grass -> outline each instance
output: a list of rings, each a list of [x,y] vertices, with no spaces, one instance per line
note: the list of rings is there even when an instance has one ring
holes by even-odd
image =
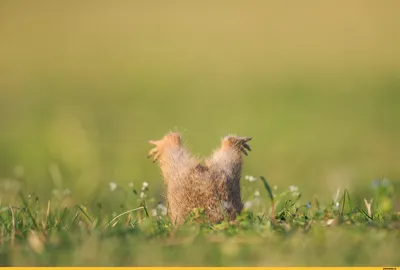
[[[18,205],[1,205],[0,210],[0,261],[1,265],[38,266],[54,265],[61,266],[77,265],[94,266],[172,266],[239,266],[243,265],[260,266],[294,265],[299,266],[371,266],[399,265],[400,261],[396,250],[400,249],[400,213],[393,210],[393,187],[389,180],[380,180],[373,183],[374,197],[361,203],[355,202],[347,190],[339,191],[331,198],[319,198],[315,196],[304,201],[297,186],[292,186],[283,190],[270,186],[264,177],[257,178],[250,176],[245,176],[243,185],[248,194],[252,193],[245,202],[245,209],[235,222],[224,221],[217,224],[201,222],[203,210],[195,209],[182,227],[174,227],[166,215],[165,207],[147,196],[150,187],[145,182],[140,190],[111,185],[105,198],[98,198],[87,205],[75,205],[67,206],[71,194],[65,193],[43,202],[33,194],[27,196],[21,193]],[[126,192],[132,199],[119,206],[118,212],[109,211],[101,202],[111,201],[119,197],[118,191]],[[265,186],[265,192],[258,190],[259,186]],[[134,208],[130,208],[133,200],[136,204]]]

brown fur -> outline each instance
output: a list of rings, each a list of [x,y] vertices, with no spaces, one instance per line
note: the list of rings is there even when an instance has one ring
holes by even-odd
[[[240,213],[243,207],[240,190],[240,182],[242,162],[242,153],[247,155],[246,150],[250,151],[250,147],[247,143],[251,138],[245,137],[227,136],[222,141],[221,147],[214,152],[213,155],[206,160],[206,166],[202,165],[182,146],[181,137],[178,133],[169,133],[160,140],[149,142],[157,147],[149,151],[149,157],[152,156],[155,163],[158,159],[166,187],[166,191],[169,216],[174,224],[182,224],[190,212],[195,208],[204,208],[208,219],[212,222],[217,222],[223,220],[226,216],[231,220],[235,219],[237,213]]]

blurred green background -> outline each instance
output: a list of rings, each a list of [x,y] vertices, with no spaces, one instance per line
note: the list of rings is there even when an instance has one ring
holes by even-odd
[[[19,189],[46,199],[54,188],[69,189],[75,200],[83,204],[100,187],[108,188],[109,181],[126,187],[130,181],[139,187],[144,180],[150,183],[150,192],[157,197],[163,190],[159,169],[146,158],[150,146],[146,140],[159,138],[170,130],[180,131],[192,152],[200,157],[208,155],[219,145],[221,137],[231,133],[253,137],[251,154],[246,159],[244,174],[265,176],[271,184],[280,187],[298,185],[307,198],[316,194],[332,196],[338,187],[353,190],[370,188],[372,180],[383,177],[390,179],[398,189],[400,178],[400,21],[398,1],[338,3],[306,2],[210,2],[195,3],[116,1],[105,2],[1,1],[0,6],[0,193],[4,201],[11,200]]]

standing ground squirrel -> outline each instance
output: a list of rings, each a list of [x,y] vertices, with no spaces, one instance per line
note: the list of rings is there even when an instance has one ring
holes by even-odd
[[[185,219],[194,208],[204,208],[209,221],[214,222],[222,221],[226,217],[231,220],[234,220],[236,216],[243,208],[243,204],[241,200],[240,183],[242,160],[242,154],[248,155],[246,151],[251,150],[247,142],[252,139],[248,137],[227,136],[222,140],[221,147],[214,152],[211,157],[207,158],[204,165],[194,158],[182,144],[181,137],[179,133],[169,133],[160,140],[148,142],[156,146],[149,153],[149,157],[153,156],[153,162],[158,160],[166,186],[169,216],[174,224],[180,224],[184,223]]]

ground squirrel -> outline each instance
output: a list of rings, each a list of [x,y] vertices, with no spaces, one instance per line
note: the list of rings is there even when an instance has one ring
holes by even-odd
[[[251,150],[248,143],[252,138],[246,137],[227,136],[222,139],[221,147],[214,152],[211,157],[207,158],[204,166],[195,158],[194,158],[182,144],[181,136],[177,133],[169,133],[160,140],[148,142],[156,146],[149,153],[149,157],[153,157],[154,162],[159,161],[160,166],[166,187],[166,196],[168,203],[168,212],[171,219],[174,224],[180,224],[184,223],[185,219],[194,208],[204,208],[209,221],[214,222],[222,221],[225,217],[231,220],[235,219],[237,213],[242,210],[243,204],[241,199],[240,184],[242,161],[242,154],[247,155],[247,151]]]

